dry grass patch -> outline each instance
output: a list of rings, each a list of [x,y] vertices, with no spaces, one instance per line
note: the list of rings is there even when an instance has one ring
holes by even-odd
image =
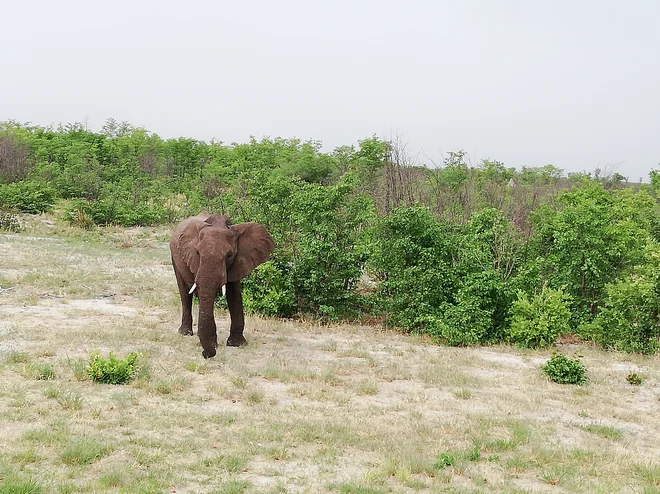
[[[435,346],[421,336],[408,337],[365,326],[320,326],[256,318],[247,318],[248,348],[219,347],[216,359],[202,360],[198,340],[177,335],[180,305],[166,245],[167,229],[98,228],[83,232],[57,223],[46,225],[29,216],[22,234],[0,236],[0,276],[4,290],[0,296],[0,419],[5,423],[0,475],[9,492],[103,493],[108,492],[334,492],[357,493],[410,492],[617,492],[627,489],[649,493],[659,490],[660,420],[657,414],[660,359],[602,352],[589,346],[570,347],[569,355],[579,351],[591,380],[580,388],[552,383],[538,370],[550,352],[507,348],[449,348]],[[98,350],[104,355],[140,352],[146,365],[133,382],[119,386],[93,383],[85,372],[91,353]],[[227,315],[217,310],[219,341],[229,333]],[[632,387],[625,377],[635,372],[646,379]]]

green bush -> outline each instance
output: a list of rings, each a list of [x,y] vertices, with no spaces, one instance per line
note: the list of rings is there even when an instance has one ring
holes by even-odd
[[[544,288],[539,294],[530,297],[522,291],[518,292],[518,298],[513,302],[511,311],[512,319],[507,334],[509,340],[521,346],[533,348],[546,346],[554,344],[558,337],[570,331],[569,322],[571,315],[569,305],[570,298],[561,291]]]
[[[645,377],[637,373],[631,372],[633,373],[629,373],[626,377],[626,381],[630,384],[636,386],[638,386],[642,384],[645,379]]]
[[[266,314],[287,317],[297,313],[311,314],[318,317],[335,318],[353,313],[359,304],[356,288],[366,256],[362,237],[373,210],[370,201],[357,192],[353,176],[347,175],[336,185],[328,186],[306,183],[295,177],[267,176],[261,173],[242,176],[241,189],[237,191],[236,214],[231,217],[237,221],[255,221],[265,225],[278,245],[269,262],[262,266],[244,282],[246,308]]]
[[[49,211],[55,201],[55,193],[54,189],[45,183],[30,181],[21,181],[4,185],[0,185],[0,208],[11,209],[33,214]]]
[[[98,351],[91,354],[89,363],[87,367],[87,374],[93,381],[106,384],[113,384],[117,385],[124,384],[132,380],[137,375],[139,355],[135,352],[130,352],[127,356],[122,359],[117,358],[112,351],[107,358],[102,357]]]
[[[443,309],[452,303],[451,295],[456,291],[458,282],[453,263],[457,250],[456,237],[449,226],[436,220],[426,207],[399,207],[389,216],[379,219],[373,235],[369,268],[378,282],[374,305],[384,316],[388,323],[406,330],[432,334],[439,336],[446,334]]]
[[[538,256],[539,270],[550,288],[562,288],[571,298],[571,315],[575,326],[591,322],[597,313],[605,294],[605,287],[641,261],[657,211],[657,203],[643,191],[635,194],[627,190],[606,190],[600,183],[590,183],[558,196],[558,210],[543,206],[532,213],[535,235],[530,243]]]
[[[20,224],[16,215],[8,211],[0,211],[0,231],[14,232],[18,232],[20,229]]]
[[[296,311],[296,302],[289,272],[290,268],[286,263],[282,263],[280,258],[275,258],[264,263],[256,268],[249,277],[242,281],[244,305],[247,312],[257,313],[272,317],[292,317]]]
[[[578,358],[571,359],[562,354],[555,354],[548,362],[541,367],[542,371],[554,382],[562,384],[582,384],[586,382],[586,371],[584,366]]]
[[[605,348],[647,354],[654,354],[660,346],[660,316],[658,308],[660,307],[660,284],[650,279],[631,277],[607,286],[604,306],[593,323],[585,326],[583,330],[584,336],[590,337]]]

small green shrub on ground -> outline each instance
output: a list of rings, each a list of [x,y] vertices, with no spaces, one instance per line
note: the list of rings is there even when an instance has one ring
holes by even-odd
[[[15,214],[8,211],[0,211],[0,231],[13,232],[18,232],[20,229],[20,225],[18,219]]]
[[[529,298],[527,294],[521,291],[518,294],[518,299],[513,302],[511,326],[508,330],[508,336],[511,341],[523,347],[542,347],[554,344],[558,336],[570,332],[569,322],[571,315],[569,304],[570,297],[566,296],[562,291],[544,288],[540,293]]]
[[[571,359],[562,354],[556,354],[545,364],[541,368],[543,372],[554,382],[562,384],[583,384],[586,380],[586,371],[584,366],[577,358]]]
[[[626,380],[629,384],[638,386],[642,384],[645,378],[645,377],[637,373],[633,372],[631,373],[630,373],[626,376]]]
[[[132,352],[122,359],[117,358],[111,351],[108,358],[103,358],[97,350],[91,356],[87,369],[87,373],[93,381],[106,384],[124,384],[130,381],[136,376],[138,369],[138,353]]]

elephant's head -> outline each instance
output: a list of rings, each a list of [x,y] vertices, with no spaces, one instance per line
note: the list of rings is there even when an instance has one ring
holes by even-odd
[[[228,283],[236,282],[249,275],[256,266],[266,261],[275,248],[275,244],[264,226],[256,223],[244,223],[232,225],[224,215],[201,215],[193,218],[179,235],[178,250],[194,278],[190,293],[196,290],[199,300],[199,308],[198,335],[204,349],[204,356],[214,356],[217,345],[216,329],[213,314],[213,306],[217,293]]]

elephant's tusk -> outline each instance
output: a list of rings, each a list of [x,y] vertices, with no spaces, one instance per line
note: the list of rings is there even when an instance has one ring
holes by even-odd
[[[193,293],[197,287],[197,285],[198,284],[194,283],[189,292],[189,294],[193,294]]]
[[[222,296],[225,296],[226,294],[226,285],[222,285]]]

